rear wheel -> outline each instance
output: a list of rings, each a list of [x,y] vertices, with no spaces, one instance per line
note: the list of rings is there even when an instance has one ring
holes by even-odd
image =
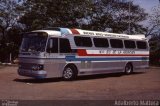
[[[71,80],[75,79],[77,75],[76,70],[76,68],[72,66],[68,66],[64,69],[63,74],[63,79],[66,80]]]
[[[131,63],[128,63],[125,67],[125,74],[131,74],[133,71],[133,67]]]

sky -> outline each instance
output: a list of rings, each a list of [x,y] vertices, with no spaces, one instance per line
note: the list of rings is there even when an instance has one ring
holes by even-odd
[[[149,15],[153,13],[152,12],[153,7],[160,5],[160,0],[132,0],[134,3],[139,5],[146,10],[144,11],[149,14]],[[142,22],[139,24],[143,24],[143,25],[148,27],[149,25],[149,24],[148,20]]]
[[[142,8],[144,8],[147,13],[151,13],[152,8],[155,6],[156,6],[160,5],[160,0],[132,0],[135,4],[139,4]]]

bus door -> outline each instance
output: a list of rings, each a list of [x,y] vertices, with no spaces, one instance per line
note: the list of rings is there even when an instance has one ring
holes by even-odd
[[[48,41],[46,52],[48,52],[46,54],[46,58],[48,59],[46,59],[44,67],[47,72],[47,77],[59,77],[60,76],[59,67],[59,59],[61,59],[59,55],[59,48],[58,50],[59,46],[58,43],[59,45],[59,39],[57,38],[50,38]]]
[[[48,70],[49,74],[53,77],[54,75],[54,77],[58,76],[56,77],[61,77],[63,69],[66,64],[66,59],[64,58],[68,55],[70,55],[71,51],[71,49],[70,44],[68,39],[64,38],[50,38],[48,42],[47,48],[47,52],[48,60],[46,62],[46,70]]]

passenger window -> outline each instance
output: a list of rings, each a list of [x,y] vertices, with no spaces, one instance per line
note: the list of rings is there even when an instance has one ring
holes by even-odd
[[[95,38],[93,39],[95,47],[109,47],[108,40],[109,39],[103,38]]]
[[[123,48],[123,44],[122,40],[116,39],[110,39],[110,43],[112,48]]]
[[[90,37],[85,37],[75,36],[74,39],[76,46],[87,47],[92,47],[92,42]]]
[[[60,38],[60,53],[70,53],[72,51],[70,45],[69,40],[64,38]]]
[[[136,48],[135,41],[127,40],[124,41],[125,48],[130,49],[135,49]]]
[[[47,52],[50,53],[58,53],[58,38],[53,38],[49,39],[49,41],[47,47]]]
[[[147,49],[147,45],[146,42],[142,41],[137,41],[137,48],[140,49]]]

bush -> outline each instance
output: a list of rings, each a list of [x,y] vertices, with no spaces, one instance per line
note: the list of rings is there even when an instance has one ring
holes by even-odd
[[[153,52],[150,53],[150,64],[153,65],[160,66],[160,50]]]

